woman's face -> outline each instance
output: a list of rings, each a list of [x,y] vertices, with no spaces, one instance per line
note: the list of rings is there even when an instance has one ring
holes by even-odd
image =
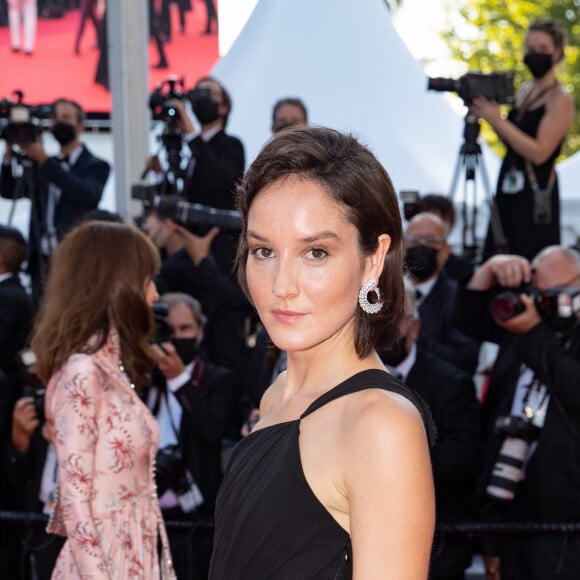
[[[150,306],[159,299],[159,295],[157,291],[156,286],[152,279],[147,279],[144,286],[145,292],[145,297],[148,304]]]
[[[525,45],[525,53],[547,54],[551,54],[553,63],[557,62],[559,58],[559,50],[557,50],[551,35],[545,32],[534,30],[529,32],[526,36]]]
[[[316,181],[290,176],[270,184],[257,195],[251,206],[248,217],[248,254],[246,272],[249,291],[261,319],[274,343],[281,349],[289,351],[306,350],[339,336],[344,336],[351,340],[354,332],[354,318],[360,287],[370,276],[368,268],[370,259],[362,256],[359,249],[358,232],[354,225],[347,221],[344,211]]]

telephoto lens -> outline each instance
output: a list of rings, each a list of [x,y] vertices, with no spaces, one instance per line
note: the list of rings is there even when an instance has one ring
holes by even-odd
[[[487,494],[498,499],[508,501],[514,498],[517,487],[523,476],[524,467],[528,454],[530,443],[522,438],[516,437],[506,437],[501,448],[498,458],[494,466],[491,478],[486,488]]]

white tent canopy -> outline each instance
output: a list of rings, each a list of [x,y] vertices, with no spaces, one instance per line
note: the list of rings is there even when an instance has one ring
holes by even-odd
[[[562,199],[573,199],[580,200],[580,153],[576,153],[558,165],[557,169],[559,184],[560,195]]]
[[[307,104],[311,124],[328,126],[355,134],[372,149],[388,170],[397,189],[448,193],[463,137],[463,118],[454,111],[442,94],[427,92],[427,78],[420,63],[415,60],[395,30],[384,0],[292,0],[261,0],[230,50],[217,64],[212,72],[232,93],[234,102],[228,130],[243,139],[249,163],[270,135],[272,105],[281,97],[298,96]],[[493,185],[497,172],[498,158],[483,145],[485,165]],[[464,195],[462,186],[456,189],[458,197]],[[481,182],[475,189],[483,189]]]

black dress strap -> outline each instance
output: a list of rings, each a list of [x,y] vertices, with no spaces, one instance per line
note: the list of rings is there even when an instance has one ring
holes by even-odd
[[[317,398],[301,415],[299,419],[302,419],[328,403],[334,400],[349,394],[373,388],[377,388],[393,392],[406,398],[414,404],[422,416],[430,445],[434,445],[436,437],[436,428],[429,408],[425,401],[414,391],[398,379],[394,377],[388,372],[377,369],[368,369],[355,374]]]

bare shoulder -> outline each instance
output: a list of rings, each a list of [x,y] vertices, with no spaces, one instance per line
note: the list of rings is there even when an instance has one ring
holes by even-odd
[[[354,394],[350,403],[345,409],[342,426],[355,455],[361,450],[371,453],[374,447],[381,453],[389,450],[394,451],[402,447],[407,448],[417,445],[422,448],[427,447],[427,436],[422,416],[416,406],[405,396],[392,392],[379,389],[368,389]]]

